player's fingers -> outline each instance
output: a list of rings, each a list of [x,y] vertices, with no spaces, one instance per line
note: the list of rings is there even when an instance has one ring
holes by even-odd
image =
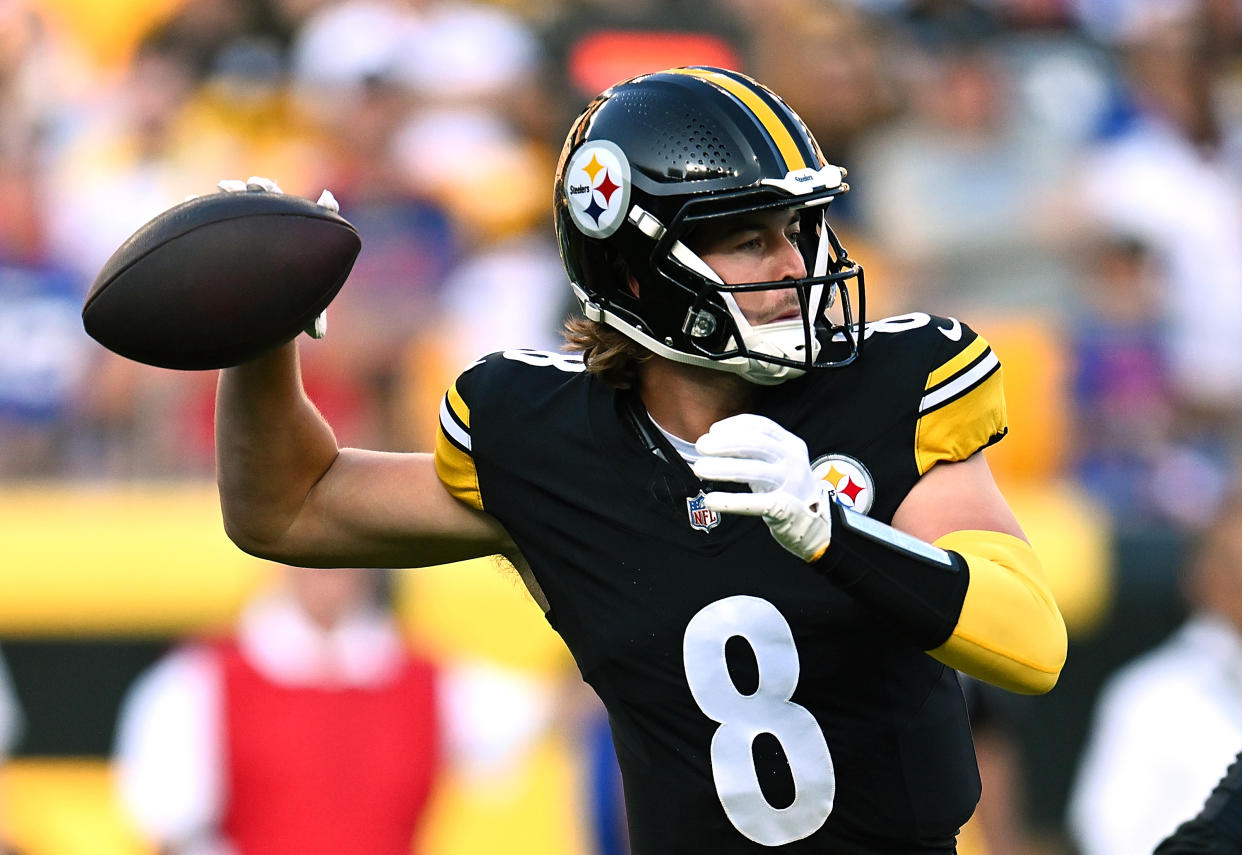
[[[338,202],[332,193],[328,189],[324,189],[317,200],[318,205],[339,214],[340,207]]]
[[[313,339],[321,339],[326,337],[327,325],[326,308],[304,329],[304,332]]]
[[[766,461],[747,458],[721,457],[701,457],[693,463],[692,468],[698,478],[708,481],[719,481],[746,484],[757,490],[771,489],[783,482],[784,475],[778,467]]]
[[[729,428],[718,429],[714,428],[699,438],[694,446],[700,454],[718,457],[749,458],[766,461],[780,460],[783,454],[779,443],[769,436],[748,431]]]
[[[283,191],[279,186],[275,180],[260,176],[251,176],[245,181],[246,189],[253,191],[262,191],[276,193],[283,193]]]
[[[719,513],[728,513],[751,516],[764,516],[768,511],[771,503],[768,494],[760,493],[745,493],[711,492],[704,495],[704,507]]]
[[[246,182],[239,179],[224,179],[217,182],[218,189],[225,192],[245,192],[247,188]]]
[[[770,418],[753,413],[742,413],[719,420],[712,425],[710,430],[731,431],[772,434],[777,433],[785,433],[786,431]]]
[[[747,437],[762,437],[765,443],[781,444],[790,439],[798,440],[795,435],[770,418],[752,413],[741,413],[715,422],[709,429],[709,434],[714,433],[724,436]]]
[[[696,448],[704,454],[759,458],[775,462],[805,459],[808,455],[804,441],[769,418],[754,414],[744,413],[718,421],[696,443]]]

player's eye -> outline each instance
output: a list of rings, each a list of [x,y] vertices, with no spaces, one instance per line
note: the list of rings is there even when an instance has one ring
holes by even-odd
[[[735,249],[739,250],[748,251],[759,249],[762,247],[762,238],[757,234],[747,234],[739,237],[735,243]]]

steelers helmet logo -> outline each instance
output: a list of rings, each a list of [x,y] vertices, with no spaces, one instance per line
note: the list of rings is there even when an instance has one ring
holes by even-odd
[[[828,482],[835,493],[838,500],[845,506],[864,514],[872,508],[874,497],[874,480],[871,474],[861,462],[848,455],[834,453],[818,457],[812,464],[812,471],[814,476]]]
[[[628,160],[620,148],[609,141],[600,140],[587,143],[577,150],[570,159],[563,175],[564,191],[572,221],[583,233],[596,238],[605,238],[615,233],[624,221],[628,209],[631,186],[630,168]]]

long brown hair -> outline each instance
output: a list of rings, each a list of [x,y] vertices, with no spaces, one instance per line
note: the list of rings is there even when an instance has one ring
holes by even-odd
[[[610,387],[620,389],[635,388],[638,384],[638,369],[641,364],[652,357],[651,352],[619,331],[601,322],[576,315],[567,319],[562,331],[566,351],[582,353],[585,365],[588,371]]]

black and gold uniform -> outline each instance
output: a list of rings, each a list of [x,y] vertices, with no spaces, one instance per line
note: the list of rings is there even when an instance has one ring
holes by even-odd
[[[697,503],[705,488],[631,393],[605,387],[572,355],[507,350],[470,365],[444,398],[436,460],[439,476],[457,498],[498,518],[520,549],[548,606],[548,618],[607,707],[624,780],[634,855],[767,852],[857,854],[954,852],[956,832],[973,812],[980,787],[963,697],[955,670],[926,654],[930,642],[878,613],[778,545],[759,518],[712,514]],[[886,523],[919,478],[938,462],[962,460],[1003,437],[1007,428],[999,362],[986,341],[956,320],[912,314],[868,325],[864,357],[840,370],[820,371],[760,391],[759,412],[806,440],[817,473],[831,481],[842,502]]]

